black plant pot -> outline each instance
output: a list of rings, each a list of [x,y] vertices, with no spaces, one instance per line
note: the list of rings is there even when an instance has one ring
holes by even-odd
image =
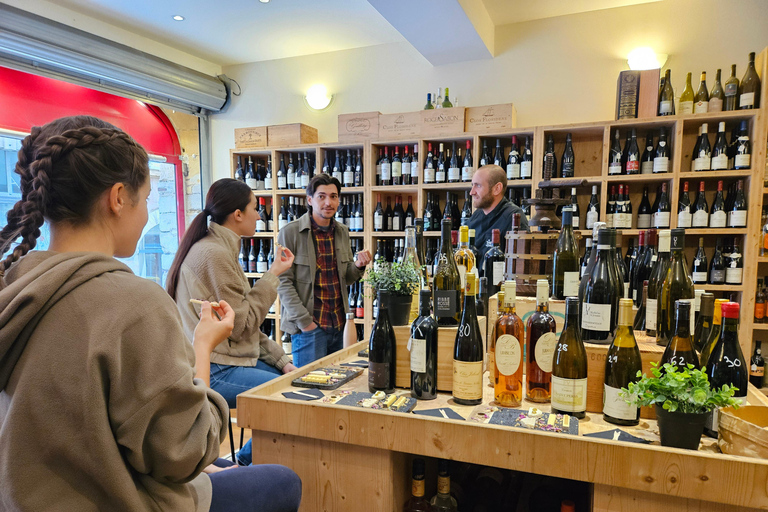
[[[655,408],[660,434],[661,445],[666,446],[687,449],[697,450],[704,430],[705,423],[708,413],[703,413],[699,414],[693,413],[669,412],[660,405],[656,404]]]
[[[390,321],[392,326],[399,326],[408,325],[409,316],[413,297],[410,295],[399,295],[390,292],[390,293],[381,293],[381,300],[387,308]]]

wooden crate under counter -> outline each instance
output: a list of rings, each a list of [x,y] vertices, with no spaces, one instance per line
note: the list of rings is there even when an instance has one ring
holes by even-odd
[[[316,144],[318,141],[318,133],[317,129],[302,123],[292,123],[294,124],[274,125],[268,126],[267,133],[267,138],[269,146],[274,147],[281,147],[302,144]]]
[[[437,390],[452,393],[453,357],[453,352],[458,326],[453,327],[438,327],[438,351]],[[396,376],[396,386],[402,388],[410,388],[410,353],[407,346],[411,330],[411,325],[395,326],[394,330],[396,338],[396,359],[397,363]],[[485,355],[486,341],[485,337],[486,317],[478,317],[478,322],[482,335]]]

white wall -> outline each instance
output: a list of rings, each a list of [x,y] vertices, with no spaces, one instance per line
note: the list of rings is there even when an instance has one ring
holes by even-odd
[[[235,127],[302,122],[318,128],[321,143],[337,140],[337,114],[377,110],[386,113],[420,110],[428,93],[448,85],[464,107],[514,101],[518,114],[518,126],[597,121],[613,119],[617,73],[627,68],[626,56],[635,46],[648,45],[669,56],[666,66],[672,70],[673,84],[679,95],[687,72],[693,72],[695,89],[700,71],[707,70],[710,89],[718,66],[727,76],[731,63],[736,63],[739,80],[743,76],[749,51],[759,52],[768,45],[768,0],[666,0],[656,3],[599,11],[497,27],[495,46],[497,56],[493,59],[433,67],[407,44],[394,44],[228,67],[223,71],[241,84],[243,92],[225,114],[215,115],[212,122],[214,179],[229,175],[228,150],[233,147]],[[319,114],[308,111],[301,97],[309,86],[320,81],[337,95],[329,110]]]

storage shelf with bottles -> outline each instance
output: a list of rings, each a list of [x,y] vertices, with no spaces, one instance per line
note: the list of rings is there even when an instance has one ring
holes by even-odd
[[[704,290],[710,292],[741,292],[745,289],[743,284],[694,284],[695,289],[699,289]]]
[[[606,132],[604,123],[591,123],[583,125],[551,126],[542,128],[542,135],[540,139],[541,157],[543,163],[543,155],[547,150],[551,136],[554,147],[554,153],[557,171],[553,175],[553,179],[563,178],[563,155],[566,145],[568,134],[571,134],[571,143],[573,150],[573,178],[591,179],[603,176],[604,161],[606,156],[603,152]]]

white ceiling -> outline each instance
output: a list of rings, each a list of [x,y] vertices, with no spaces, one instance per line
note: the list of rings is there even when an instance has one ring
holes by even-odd
[[[656,2],[661,0],[482,0],[496,26],[587,12],[619,7]]]

